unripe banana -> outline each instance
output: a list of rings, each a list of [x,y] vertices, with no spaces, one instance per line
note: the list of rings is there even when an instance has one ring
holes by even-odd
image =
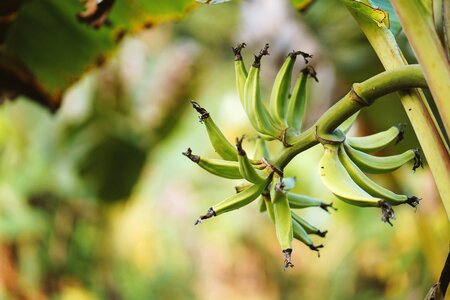
[[[261,99],[259,82],[260,72],[260,62],[263,55],[268,55],[268,43],[266,47],[260,51],[259,55],[255,55],[255,59],[251,67],[245,83],[244,92],[244,108],[251,123],[256,130],[266,139],[275,139],[281,136],[282,129],[276,127],[271,118],[265,104]]]
[[[343,145],[340,145],[339,158],[349,174],[356,183],[367,192],[371,195],[377,197],[384,199],[392,205],[398,205],[406,203],[415,208],[419,203],[420,199],[414,196],[410,197],[404,195],[400,195],[393,192],[379,185],[372,180],[367,176],[364,173],[350,158],[347,154]]]
[[[287,123],[288,127],[294,128],[296,131],[301,132],[303,120],[305,112],[306,103],[309,96],[309,89],[308,80],[309,76],[314,78],[317,82],[318,81],[314,67],[308,66],[300,72],[295,84],[288,104],[286,116]]]
[[[233,195],[227,198],[210,208],[205,215],[200,216],[198,220],[195,223],[195,225],[199,224],[203,220],[234,210],[235,210],[247,205],[253,201],[263,192],[267,185],[270,181],[270,176],[266,181],[260,184],[255,184],[239,193]]]
[[[279,127],[286,128],[287,126],[285,119],[286,108],[287,106],[291,83],[292,72],[295,62],[297,54],[294,50],[293,52],[289,53],[284,63],[280,69],[275,79],[272,89],[270,98],[269,103],[270,112],[272,117],[277,123]]]
[[[358,167],[363,171],[368,173],[377,174],[391,172],[397,169],[409,161],[414,159],[413,171],[415,171],[418,167],[423,166],[418,149],[408,150],[401,154],[391,156],[387,156],[381,157],[371,155],[353,148],[345,142],[345,149],[347,154]]]
[[[191,101],[194,108],[200,115],[200,122],[204,123],[211,143],[216,152],[220,155],[223,159],[231,161],[237,161],[237,154],[236,150],[233,145],[229,142],[211,118],[209,113],[197,103],[195,101]]]
[[[273,190],[273,195],[272,199],[274,211],[275,221],[276,235],[282,250],[285,256],[284,269],[286,269],[289,267],[293,267],[291,260],[292,246],[293,234],[292,219],[289,204],[281,182],[277,182]],[[274,179],[277,180],[278,176],[274,176]]]
[[[236,83],[238,94],[242,105],[244,106],[244,90],[245,84],[247,77],[248,74],[244,63],[241,55],[241,51],[246,45],[245,43],[241,43],[236,46],[236,48],[232,48],[235,57],[234,60],[235,69]]]
[[[375,152],[380,150],[394,143],[396,144],[400,142],[403,138],[404,134],[404,125],[400,124],[396,126],[393,126],[387,130],[374,134],[368,136],[360,137],[348,137],[346,141],[352,148],[368,153]]]
[[[355,113],[342,123],[338,128],[341,131],[346,134],[348,133],[355,122],[358,116],[360,111],[358,111]]]
[[[242,135],[241,139],[237,138],[236,139],[236,144],[238,155],[239,170],[242,175],[244,179],[248,180],[250,182],[257,184],[265,181],[267,177],[265,178],[258,174],[257,170],[255,169],[249,160],[246,154],[246,153],[242,147],[242,142],[244,138]]]
[[[256,139],[255,144],[255,150],[254,157],[255,159],[259,159],[263,158],[270,159],[270,154],[268,149],[267,144],[265,140],[258,136]]]
[[[263,192],[261,196],[265,203],[266,209],[270,219],[273,223],[274,225],[275,223],[275,214],[273,205],[270,194],[269,192]]]
[[[197,155],[192,154],[192,150],[188,147],[187,151],[182,153],[192,161],[198,164],[200,167],[213,174],[224,178],[233,179],[242,179],[243,177],[239,170],[239,164],[238,162],[222,160],[214,159],[206,159],[201,157]]]
[[[294,220],[302,226],[305,230],[307,234],[313,234],[317,235],[321,237],[325,237],[328,231],[322,231],[317,228],[308,222],[304,219],[298,216],[298,215],[291,211],[292,216],[293,220]]]
[[[382,199],[373,197],[356,184],[350,176],[341,162],[338,155],[339,145],[325,144],[324,147],[325,150],[319,164],[320,168],[320,175],[324,183],[331,192],[340,199],[350,204],[363,207],[380,207],[382,211],[382,221],[387,222],[391,225],[390,219],[396,217],[389,203]]]
[[[312,197],[300,194],[293,193],[291,192],[287,192],[287,195],[290,206],[294,209],[300,209],[310,207],[319,207],[328,212],[329,212],[329,208],[336,210],[338,210],[337,209],[333,207],[333,203],[325,203],[323,202],[319,199]]]
[[[318,256],[320,257],[320,254],[319,249],[325,247],[322,245],[315,246],[312,241],[311,239],[308,235],[306,231],[302,226],[300,223],[298,223],[296,219],[292,218],[293,234],[294,238],[300,241],[306,245],[312,250],[318,252]]]

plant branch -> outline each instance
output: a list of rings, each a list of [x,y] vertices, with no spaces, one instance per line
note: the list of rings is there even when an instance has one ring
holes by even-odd
[[[304,151],[319,143],[315,135],[316,130],[322,134],[329,135],[343,122],[348,118],[361,109],[372,104],[378,98],[389,93],[404,89],[420,87],[427,87],[426,82],[418,65],[402,66],[390,71],[383,72],[361,83],[355,83],[349,93],[348,93],[334,105],[327,110],[322,116],[313,126],[296,137],[292,147],[285,149],[278,158],[275,163],[278,168],[283,169],[295,156]]]

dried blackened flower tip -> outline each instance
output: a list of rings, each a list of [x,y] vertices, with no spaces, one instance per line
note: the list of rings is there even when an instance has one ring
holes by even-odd
[[[232,47],[232,48],[235,58],[236,61],[241,60],[242,60],[242,58],[241,53],[242,49],[246,47],[246,43],[240,43],[242,44],[238,44],[236,47]]]
[[[192,100],[190,101],[194,109],[200,114],[199,118],[200,122],[202,122],[208,118],[209,118],[209,112],[198,104],[198,103]]]
[[[301,70],[301,72],[302,72],[309,75],[310,76],[317,82],[319,82],[318,78],[317,77],[317,73],[313,66],[308,66]]]
[[[291,268],[295,267],[294,266],[291,261],[291,259],[292,249],[286,249],[282,251],[284,255],[284,264],[283,271],[286,271],[289,267]]]
[[[200,160],[200,156],[196,155],[193,155],[192,152],[191,148],[189,148],[184,152],[182,152],[183,155],[187,157],[192,161],[196,163],[198,163]]]
[[[327,212],[329,213],[331,211],[327,210],[330,208],[334,210],[335,211],[337,211],[337,208],[333,207],[333,202],[329,203],[325,203],[323,201],[320,205],[320,209],[321,208]]]
[[[395,126],[398,128],[399,132],[397,136],[395,144],[397,144],[404,139],[405,127],[407,126],[403,123],[401,123]]]
[[[413,169],[411,169],[415,172],[417,168],[422,167],[423,169],[423,162],[422,162],[420,153],[418,148],[417,148],[413,150],[415,154],[414,161]]]
[[[261,64],[261,60],[263,56],[268,55],[269,55],[268,48],[269,48],[269,44],[266,44],[264,48],[260,50],[260,51],[258,55],[255,55],[254,61],[252,65],[253,67],[258,68],[259,68]]]
[[[386,222],[392,226],[394,225],[390,222],[390,219],[395,219],[395,213],[392,207],[387,201],[383,200],[382,200],[378,202],[382,212],[382,214],[381,218],[382,222]]]
[[[308,58],[312,58],[314,56],[312,55],[311,55],[305,52],[300,51],[296,51],[294,52],[296,56],[301,55],[303,58],[306,64],[308,64],[309,63]],[[288,55],[291,55],[292,51],[291,53]]]
[[[244,136],[243,134],[241,138],[236,138],[236,145],[237,151],[239,155],[244,156],[246,155],[246,153],[242,146],[243,139],[245,138],[245,134]]]
[[[318,235],[323,238],[325,237],[328,232],[329,231],[319,231],[321,230],[317,231],[317,235]]]
[[[314,251],[317,251],[318,255],[319,258],[320,256],[320,250],[318,249],[323,248],[324,248],[324,245],[321,244],[321,245],[316,246],[312,244],[308,246],[310,247],[309,248]]]
[[[214,210],[212,209],[214,208],[209,208],[206,214],[205,215],[201,215],[196,221],[194,224],[195,225],[196,225],[200,224],[202,220],[208,219],[214,216],[216,216],[216,214]]]
[[[409,196],[405,202],[406,203],[415,208],[420,204],[420,200],[422,200],[422,199],[415,196]]]

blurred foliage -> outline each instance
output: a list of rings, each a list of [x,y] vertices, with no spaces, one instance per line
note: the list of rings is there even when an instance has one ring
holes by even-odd
[[[316,1],[301,15],[281,1],[260,0],[200,6],[175,24],[168,23],[125,37],[114,52],[88,42],[91,51],[107,50],[109,61],[90,71],[66,91],[60,110],[54,114],[22,97],[0,105],[0,299],[417,299],[421,300],[438,277],[446,257],[449,232],[448,221],[427,168],[412,175],[406,166],[388,176],[375,176],[376,181],[397,191],[420,195],[424,199],[415,213],[407,207],[399,207],[394,228],[390,228],[380,221],[378,211],[355,209],[338,201],[322,186],[316,167],[323,150],[316,147],[300,155],[287,167],[286,174],[298,176],[295,191],[333,201],[340,210],[331,215],[306,209],[298,213],[329,232],[320,258],[299,243],[294,245],[294,269],[282,273],[280,254],[273,227],[268,218],[258,212],[257,204],[193,226],[194,219],[213,203],[235,192],[229,182],[207,174],[180,155],[189,146],[202,155],[214,157],[207,136],[187,100],[195,99],[207,108],[230,140],[244,133],[253,135],[235,91],[231,46],[243,41],[249,43],[243,57],[248,62],[263,41],[270,41],[273,49],[262,68],[263,81],[270,82],[283,57],[293,49],[315,50],[313,63],[318,71],[320,82],[314,86],[313,97],[308,106],[310,124],[334,101],[347,91],[352,82],[362,80],[382,70],[375,55],[347,11],[336,1]],[[66,52],[72,54],[84,48],[85,34],[64,34],[64,24],[78,25],[75,14],[83,9],[78,2],[35,1],[24,4],[22,10],[40,6],[42,14],[16,16],[36,20],[45,15],[61,22],[46,28],[45,42],[52,44],[51,37],[63,36],[68,45],[56,44],[56,48],[74,47]],[[362,112],[353,131],[356,135],[377,132],[398,123],[409,123],[394,94]],[[51,63],[30,52],[29,60],[36,65],[36,72],[51,73],[57,89],[69,86],[93,60]],[[112,34],[127,11],[110,11],[109,18],[113,27],[103,27],[96,31],[82,23],[79,30],[89,36],[102,35],[112,46]],[[400,145],[388,149],[387,154],[418,146],[411,128]],[[52,5],[76,8],[63,12],[43,8]],[[42,43],[40,50],[51,58],[54,49]],[[61,64],[63,71],[48,71]],[[74,74],[69,82],[63,74]],[[404,37],[400,33],[397,37],[402,45]],[[150,6],[157,1],[142,1]]]
[[[17,2],[13,8],[4,10],[2,16],[10,22],[3,24],[4,35],[0,52],[0,77],[2,81],[0,88],[1,93],[5,98],[9,95],[23,94],[53,109],[59,107],[63,92],[86,71],[104,62],[126,33],[141,30],[169,20],[180,18],[188,7],[195,5],[193,0],[177,0],[160,2],[140,0],[136,1],[124,1],[104,0],[97,5],[98,1],[85,0],[86,5],[84,9],[81,1],[66,1],[50,0],[28,1],[23,0]],[[16,0],[6,0],[4,6],[9,7],[7,3],[12,3]],[[22,1],[23,5],[19,6]]]

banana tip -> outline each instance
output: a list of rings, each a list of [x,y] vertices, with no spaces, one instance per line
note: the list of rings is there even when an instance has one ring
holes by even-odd
[[[291,261],[292,248],[291,250],[290,248],[282,251],[284,255],[284,264],[283,271],[286,271],[289,267],[291,268],[295,267],[294,266]]]

